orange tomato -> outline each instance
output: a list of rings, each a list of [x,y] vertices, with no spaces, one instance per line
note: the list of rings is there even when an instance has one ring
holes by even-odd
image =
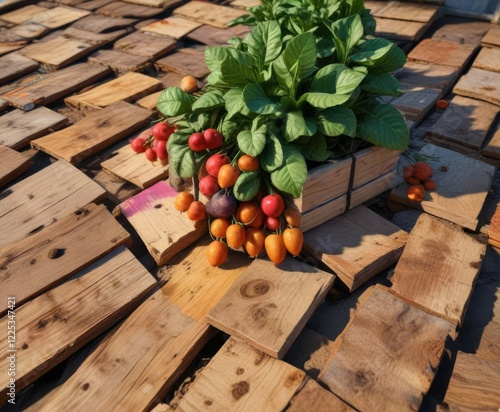
[[[259,169],[259,161],[257,157],[252,156],[245,154],[244,153],[238,160],[237,164],[240,169],[245,172],[256,171]]]
[[[174,205],[175,209],[181,212],[186,212],[188,209],[190,205],[194,200],[194,195],[187,191],[183,191],[178,194],[175,199]]]
[[[180,82],[180,88],[186,93],[193,93],[197,91],[198,89],[198,84],[196,78],[192,76],[188,75],[183,77]]]
[[[258,228],[262,227],[264,223],[264,221],[266,217],[263,211],[259,208],[257,216],[250,224],[248,224],[249,227]]]
[[[219,238],[226,236],[226,231],[230,224],[230,221],[226,219],[217,218],[212,221],[210,227],[210,232],[214,237]]]
[[[241,171],[237,167],[230,164],[225,164],[221,166],[218,175],[218,183],[221,188],[228,188],[234,185]]]
[[[271,261],[277,265],[283,262],[286,256],[287,250],[284,241],[283,235],[279,234],[271,234],[265,237],[265,249],[268,256]]]
[[[247,253],[251,257],[257,257],[261,252],[264,248],[265,240],[265,236],[264,232],[260,229],[256,228],[247,228],[244,241],[243,246]]]
[[[243,244],[245,240],[246,230],[239,224],[232,224],[227,227],[226,233],[226,239],[228,246],[234,249],[239,249]]]
[[[224,242],[217,240],[213,240],[209,245],[207,249],[207,259],[210,265],[215,267],[221,265],[226,261],[228,253],[228,248]]]
[[[407,190],[407,197],[412,201],[416,202],[420,202],[424,199],[425,193],[425,189],[422,185],[418,184],[420,185],[411,185]]]
[[[235,216],[236,220],[246,225],[250,224],[258,217],[260,208],[256,204],[253,200],[249,201],[244,201],[239,204],[235,212]]]
[[[204,219],[208,216],[207,215],[204,204],[200,201],[193,201],[189,206],[187,213],[188,218],[193,221],[199,221]]]
[[[289,206],[285,208],[284,212],[284,216],[285,220],[289,226],[296,227],[300,227],[302,217],[300,213],[296,208],[292,206]]]
[[[299,255],[302,249],[304,239],[302,231],[298,228],[294,227],[295,228],[288,228],[283,231],[283,238],[286,249],[289,252],[294,256]]]

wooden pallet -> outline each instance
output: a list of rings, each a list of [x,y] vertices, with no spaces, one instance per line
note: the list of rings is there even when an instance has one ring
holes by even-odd
[[[453,93],[460,95],[481,100],[498,105],[500,105],[500,89],[498,85],[500,84],[500,72],[494,72],[472,67],[465,75],[463,75],[453,89]]]
[[[6,146],[0,145],[0,189],[30,168],[32,163],[29,158],[18,152]]]

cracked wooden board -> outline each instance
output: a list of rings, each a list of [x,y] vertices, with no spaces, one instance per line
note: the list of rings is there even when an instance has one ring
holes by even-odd
[[[329,363],[320,375],[320,380],[335,394],[357,410],[377,410],[382,404],[386,410],[403,411],[419,410],[423,397],[429,389],[445,348],[445,342],[448,336],[454,334],[455,324],[426,312],[394,295],[386,288],[379,284],[365,291],[362,304],[357,308],[353,317],[338,339],[338,346]]]
[[[421,41],[408,55],[408,59],[413,61],[430,63],[451,66],[459,70],[460,70],[466,66],[472,57],[476,49],[476,46],[471,45],[439,40],[433,38],[429,38]]]
[[[207,317],[209,323],[222,331],[245,341],[257,349],[275,358],[281,359],[288,350],[332,285],[335,277],[328,273],[301,262],[288,256],[278,267],[268,260],[258,259],[254,260],[215,307],[210,312]]]
[[[500,72],[500,48],[493,48],[483,47],[473,62],[472,67],[495,72]]]
[[[30,141],[32,146],[53,156],[75,164],[110,146],[140,129],[149,123],[152,115],[150,111],[125,102],[119,101],[103,109],[97,110],[75,124],[64,129],[41,138]]]
[[[189,1],[189,2],[173,10],[173,14],[182,16],[199,22],[205,24],[220,28],[226,28],[229,22],[248,13],[247,11],[234,8],[198,1]]]
[[[178,43],[173,39],[151,33],[138,30],[116,41],[113,46],[114,49],[137,56],[144,56],[153,60],[155,60],[169,53],[175,49]]]
[[[6,84],[13,80],[18,78],[37,69],[40,66],[37,62],[18,53],[11,53],[0,57],[0,85]]]
[[[25,320],[16,328],[16,339],[17,347],[22,350],[23,355],[16,358],[16,389],[21,390],[75,352],[85,344],[116,323],[135,307],[157,283],[155,279],[134,256],[130,251],[122,247],[78,273],[77,277],[40,296],[16,309],[16,315]],[[10,378],[5,374],[0,380],[0,386],[6,389]],[[1,390],[0,402],[7,400],[7,390]],[[3,351],[8,352],[7,339],[0,344]],[[6,329],[8,317],[4,316],[0,321]]]
[[[32,163],[27,157],[20,153],[8,147],[4,146],[0,144],[0,189],[30,168]]]
[[[2,275],[0,282],[0,295],[3,299],[0,308],[0,315],[3,316],[7,310],[7,296],[16,296],[16,305],[19,306],[59,284],[75,273],[122,245],[131,246],[132,241],[130,235],[115,219],[107,210],[104,205],[89,204],[46,228],[26,238],[0,249],[0,260],[4,261]]]
[[[493,72],[472,67],[466,74],[462,76],[455,86],[453,92],[456,94],[481,100],[498,105],[500,105],[500,72]]]
[[[38,172],[9,187],[0,193],[0,223],[4,234],[0,239],[0,247],[6,246],[37,232],[92,202],[99,202],[107,196],[104,189],[71,164],[63,161],[57,161]]]

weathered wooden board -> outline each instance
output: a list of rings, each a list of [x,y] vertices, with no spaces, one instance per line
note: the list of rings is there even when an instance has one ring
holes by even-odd
[[[120,17],[125,17],[143,19],[154,17],[163,12],[162,8],[138,5],[116,0],[112,2],[101,7],[97,9],[96,13],[107,16]]]
[[[189,1],[189,2],[173,10],[173,14],[185,17],[199,22],[205,24],[220,28],[226,28],[229,22],[243,15],[249,14],[247,11],[229,7],[213,4],[207,2],[193,1]]]
[[[16,389],[20,391],[76,351],[86,343],[114,324],[135,307],[156,284],[156,280],[127,249],[122,248],[97,262],[80,273],[78,278],[71,280],[16,309],[16,318],[24,319],[16,327],[16,348],[22,351],[22,356],[16,356]],[[6,373],[0,379],[1,388],[0,401],[6,400],[6,389],[10,378]],[[0,346],[4,353],[8,353],[7,339],[4,339]],[[7,329],[8,315],[0,319],[0,324]]]
[[[429,25],[428,23],[415,22],[409,21],[381,18],[375,17],[376,23],[376,36],[381,37],[389,38],[393,40],[415,41],[419,41],[428,29]]]
[[[476,47],[471,45],[439,40],[433,38],[429,38],[421,41],[408,55],[408,59],[414,61],[445,65],[454,67],[460,69],[464,67],[468,63],[476,49]]]
[[[245,8],[257,6],[261,4],[261,1],[259,0],[235,0],[230,3],[231,7],[237,7],[247,9]]]
[[[3,132],[0,138],[0,144],[17,150],[22,148],[27,145],[32,140],[50,133],[52,131],[60,129],[66,125],[68,119],[64,116],[45,107],[42,106],[28,112],[18,109],[13,110],[1,116],[0,117],[0,128]]]
[[[449,66],[427,63],[419,63],[411,61],[407,61],[404,67],[394,73],[395,77],[401,82],[405,84],[410,84],[421,87],[435,89],[439,89],[445,92],[455,83],[458,77],[458,72],[456,68]]]
[[[338,276],[351,292],[382,271],[397,261],[403,251],[408,235],[405,231],[380,216],[366,207],[360,205],[351,210],[324,223],[304,233],[304,250],[328,266]]]
[[[288,256],[278,267],[268,260],[256,259],[239,278],[227,293],[207,316],[208,322],[219,329],[231,335],[242,339],[259,350],[275,358],[282,359],[316,308],[323,299],[336,278],[328,273],[296,260]]]
[[[44,26],[50,29],[56,29],[66,25],[84,17],[92,13],[89,11],[71,7],[63,6],[56,6],[45,11],[41,13],[38,13],[33,17],[29,19],[29,23],[36,23]]]
[[[153,22],[141,28],[140,30],[155,33],[160,35],[164,35],[169,36],[176,39],[180,39],[190,32],[201,26],[202,24],[198,22],[191,20],[185,19],[181,17],[169,17],[164,19]]]
[[[219,411],[223,410],[238,411],[245,411],[250,410],[271,412],[283,410],[295,393],[301,387],[305,377],[304,372],[282,361],[272,358],[243,342],[231,337],[227,341],[196,378],[189,390],[183,397],[178,405],[177,410],[184,412],[193,411]]]
[[[1,45],[0,43],[0,56],[4,55],[11,52],[15,51],[23,47],[23,45],[12,45],[6,44],[8,45]]]
[[[406,183],[398,186],[392,191],[389,201],[412,207],[442,218],[475,231],[478,225],[478,217],[490,188],[495,171],[495,167],[451,150],[439,147],[432,144],[428,144],[421,149],[420,153],[427,156],[431,156],[427,162],[433,166],[434,172],[433,179],[438,187],[435,191],[427,192],[422,203],[412,202],[407,198],[406,193],[408,187]]]
[[[496,131],[493,133],[492,137],[489,141],[486,146],[483,150],[483,155],[494,159],[500,159],[500,127],[497,127]]]
[[[121,245],[131,246],[131,236],[115,219],[106,209],[104,205],[91,204],[82,208],[33,235],[0,249],[0,258],[2,262],[2,277],[0,277],[0,295],[2,299],[0,306],[0,315],[4,315],[7,310],[7,296],[16,296],[16,306],[18,306],[61,283],[73,274],[99,259]]]
[[[441,98],[443,94],[442,90],[401,83],[401,90],[405,92],[403,95],[391,101],[391,104],[399,110],[403,112],[407,118],[415,122],[415,124],[419,124],[434,105]]]
[[[65,103],[70,107],[76,108],[80,110],[87,111],[99,108],[103,108],[120,101],[133,102],[138,99],[155,91],[162,89],[162,85],[160,81],[152,77],[140,73],[130,72],[124,75],[100,85],[82,93],[71,96],[65,99]]]
[[[500,402],[500,392],[498,389],[500,386],[500,363],[482,359],[477,356],[458,351],[452,375],[447,390],[444,401],[447,404],[450,411],[496,411]]]
[[[480,149],[493,123],[498,112],[498,107],[494,105],[481,101],[460,96],[455,96],[451,101],[447,109],[434,125],[427,129],[426,136],[427,139],[438,144],[449,141],[475,149],[476,152]]]
[[[114,49],[138,56],[144,56],[154,60],[169,53],[176,48],[177,42],[173,39],[151,33],[138,30],[131,34],[116,41],[113,45]]]
[[[18,45],[23,46],[27,44],[28,40],[10,30],[3,28],[4,29],[0,29],[0,44],[12,46],[10,45]]]
[[[412,22],[428,23],[433,21],[439,16],[440,6],[429,4],[420,4],[391,1],[391,2],[386,3],[386,6],[371,13],[375,16],[389,19],[406,20]]]
[[[139,187],[143,188],[147,188],[160,181],[168,179],[168,165],[161,165],[160,162],[150,162],[144,155],[133,152],[128,141],[119,144],[113,152],[111,158],[101,163],[103,169],[130,182]]]
[[[224,45],[227,44],[228,40],[233,37],[237,37],[244,38],[251,30],[250,26],[238,25],[222,29],[207,25],[203,25],[188,34],[187,33],[187,38],[199,42],[208,46]]]
[[[288,412],[302,412],[306,411],[325,412],[329,412],[333,411],[340,412],[351,412],[356,411],[331,392],[325,389],[313,379],[308,379],[306,383],[295,396],[291,399],[289,407],[285,409]]]
[[[31,83],[17,87],[1,95],[0,97],[6,100],[13,106],[26,110],[32,110],[37,105],[46,105],[85,87],[102,78],[111,73],[110,69],[100,66],[90,65],[86,63],[79,63],[53,73],[41,74]]]
[[[57,161],[38,172],[9,187],[0,193],[0,222],[2,229],[2,236],[0,240],[0,248],[8,245],[35,233],[92,202],[98,202],[106,197],[105,190],[72,165],[63,161]]]
[[[497,24],[491,24],[488,30],[484,36],[481,40],[481,45],[486,46],[500,47],[500,26]]]
[[[61,36],[45,42],[33,43],[19,50],[20,54],[40,62],[44,68],[53,71],[69,65],[82,57],[87,55],[103,44],[95,43],[91,44],[80,40],[76,40]]]
[[[454,323],[461,324],[477,277],[482,263],[482,259],[486,251],[486,246],[460,230],[451,227],[426,214],[421,214],[410,234],[404,251],[394,271],[391,289],[403,297]],[[433,237],[428,237],[431,232]]]
[[[498,204],[495,212],[491,219],[490,224],[488,230],[488,242],[492,245],[498,248],[500,248],[500,204]]]
[[[500,72],[500,48],[493,48],[483,47],[473,62],[472,67],[496,72]]]
[[[369,296],[357,309],[352,319],[339,338],[339,345],[330,362],[319,378],[328,386],[331,391],[357,410],[377,410],[383,404],[385,410],[402,411],[413,411],[419,409],[423,396],[428,391],[443,352],[446,338],[454,331],[456,325],[446,320],[432,315],[398,298],[381,285],[377,285],[367,292]]]
[[[131,72],[141,72],[147,69],[151,65],[150,58],[143,56],[135,56],[118,50],[110,49],[103,49],[95,52],[87,58],[88,63],[99,64],[109,68],[119,75]]]
[[[157,69],[165,72],[174,72],[186,75],[191,75],[200,79],[208,75],[210,72],[205,62],[204,53],[204,49],[179,49],[174,53],[172,53],[165,57],[156,61],[155,66]]]
[[[111,32],[99,33],[95,33],[85,30],[78,29],[73,27],[69,27],[61,32],[61,36],[65,38],[82,41],[88,44],[94,45],[98,45],[101,47],[125,35],[130,32],[134,28],[130,26],[123,29],[117,30]]]
[[[68,410],[77,409],[91,401],[95,409],[104,411],[126,409],[133,411],[147,411],[166,395],[195,357],[215,332],[204,320],[207,312],[216,304],[249,263],[249,259],[241,253],[230,254],[231,263],[224,269],[211,267],[206,260],[206,250],[211,238],[207,238],[189,251],[189,254],[172,269],[171,278],[163,288],[155,293],[130,315],[108,341],[102,343],[85,361],[81,366],[55,393],[41,411]],[[116,363],[115,359],[124,359]]]
[[[83,0],[85,1],[78,3],[78,8],[92,11],[96,10],[104,6],[113,2],[113,0]]]
[[[119,101],[103,109],[95,111],[77,123],[65,129],[31,141],[32,146],[53,156],[75,164],[112,145],[148,124],[151,118],[151,114],[149,110],[132,105],[123,101]]]
[[[475,46],[479,46],[482,38],[488,30],[489,24],[488,22],[471,19],[462,19],[459,24],[452,22],[441,25],[437,30],[433,32],[432,37],[439,40],[454,42],[461,44],[467,44]]]
[[[34,39],[40,37],[49,31],[50,29],[42,25],[35,23],[27,23],[29,24],[24,24],[16,26],[10,29],[11,32],[16,34],[27,39]]]
[[[178,193],[164,181],[161,181],[121,204],[120,209],[139,235],[158,265],[163,265],[183,249],[192,244],[204,234],[207,229],[207,223],[203,221],[194,223],[174,208],[174,200]]]
[[[35,70],[39,67],[39,64],[35,61],[17,53],[11,53],[0,57],[0,86],[9,82]]]
[[[136,105],[146,108],[150,110],[156,110],[157,101],[163,90],[156,92],[142,98],[136,101]],[[183,77],[182,75],[181,78]]]
[[[182,3],[184,1],[182,0],[123,0],[130,3],[132,3],[142,5],[150,7],[158,7],[164,9],[169,9],[178,5]]]
[[[10,23],[17,24],[31,23],[35,19],[37,15],[43,15],[50,10],[49,9],[41,6],[32,4],[33,5],[28,5],[7,13],[3,13],[1,17],[2,20]]]
[[[0,188],[1,188],[10,182],[23,173],[31,167],[31,162],[29,158],[18,152],[8,147],[4,146],[0,144]]]
[[[123,29],[127,27],[136,23],[137,19],[104,16],[96,14],[92,14],[74,23],[72,27],[77,29],[89,31],[95,33],[103,33]]]
[[[464,75],[463,75],[455,86],[453,90],[455,94],[461,95],[489,102],[500,106],[500,72],[494,72],[476,68],[472,68]]]

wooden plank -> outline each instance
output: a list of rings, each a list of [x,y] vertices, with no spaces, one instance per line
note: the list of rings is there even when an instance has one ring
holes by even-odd
[[[457,69],[450,66],[446,66],[438,64],[424,63],[419,63],[411,61],[407,61],[404,67],[394,73],[395,77],[401,82],[405,84],[409,84],[426,88],[439,89],[445,92],[455,83],[458,77],[458,73]]]
[[[111,32],[99,33],[95,33],[88,31],[70,27],[61,32],[61,36],[70,39],[79,40],[84,42],[88,44],[97,45],[101,47],[125,35],[134,29],[130,26],[123,29],[115,30]]]
[[[208,46],[224,45],[233,37],[237,37],[244,38],[251,30],[250,26],[238,25],[222,29],[207,25],[203,25],[186,35],[188,39],[199,42]]]
[[[67,128],[38,139],[32,140],[31,145],[57,158],[63,159],[71,163],[77,163],[110,146],[148,124],[151,118],[151,114],[149,110],[132,105],[128,103],[120,101],[103,109],[95,111],[77,123]]]
[[[74,23],[71,27],[81,30],[85,30],[96,34],[114,31],[122,29],[134,24],[137,23],[137,19],[114,17],[104,16],[96,14],[92,14]]]
[[[207,229],[207,221],[202,221],[194,223],[175,209],[174,200],[178,193],[164,181],[160,181],[132,198],[120,204],[120,209],[141,238],[158,265],[163,265],[175,256],[180,251],[193,243],[203,235]]]
[[[79,3],[77,7],[81,9],[93,11],[113,2],[113,0],[90,0]]]
[[[31,23],[35,19],[37,15],[43,14],[49,11],[48,8],[32,4],[34,5],[28,5],[13,11],[6,13],[2,13],[2,20],[13,24],[18,24]]]
[[[421,214],[409,236],[405,249],[394,271],[391,288],[401,296],[454,323],[461,324],[477,277],[482,263],[482,259],[486,251],[486,246],[463,232],[449,226],[426,214]],[[428,237],[432,232],[432,238]]]
[[[448,406],[450,411],[492,411],[497,410],[500,403],[500,392],[498,389],[500,386],[500,363],[492,361],[484,360],[477,356],[458,351],[452,375],[447,390],[444,401]]]
[[[16,309],[16,316],[23,320],[16,328],[16,348],[22,349],[22,356],[16,356],[16,371],[15,382],[17,391],[27,386],[115,323],[135,307],[138,302],[155,286],[156,281],[127,248],[121,248],[83,271],[78,278],[71,280]],[[0,379],[1,388],[0,402],[6,400],[6,389],[10,378],[6,373]],[[0,345],[3,352],[7,353],[9,347],[6,338]],[[0,319],[0,324],[7,329],[8,315]]]
[[[11,53],[0,57],[0,85],[5,84],[37,69],[39,65],[36,61],[32,60],[17,53]]]
[[[132,241],[130,235],[114,218],[103,205],[92,204],[80,209],[33,235],[0,249],[0,258],[2,262],[2,278],[0,278],[0,295],[2,299],[0,306],[0,315],[4,315],[7,310],[8,296],[15,296],[17,307],[22,304],[61,283],[73,274],[99,259],[121,245],[131,246]]]
[[[27,39],[34,39],[40,37],[48,32],[50,29],[42,25],[35,23],[30,23],[28,24],[24,24],[16,26],[10,29],[11,32],[16,34]]]
[[[455,96],[451,101],[448,107],[441,117],[431,127],[427,129],[426,138],[430,141],[437,143],[444,141],[451,141],[475,149],[476,151],[480,149],[493,123],[498,112],[498,107],[488,103],[460,96]]]
[[[386,6],[379,10],[377,10],[372,14],[375,16],[389,19],[406,20],[412,22],[428,23],[433,21],[439,16],[440,7],[436,5],[426,4],[418,4],[390,1]]]
[[[182,3],[182,0],[123,0],[130,3],[132,3],[142,5],[150,7],[158,7],[164,9],[171,8],[176,6]]]
[[[208,3],[197,1],[189,1],[189,2],[173,10],[173,14],[185,17],[199,22],[205,24],[220,28],[226,28],[229,22],[243,15],[249,14],[247,11],[229,7]]]
[[[211,410],[245,411],[250,410],[271,412],[283,410],[295,393],[301,386],[305,378],[304,372],[282,361],[272,358],[243,342],[231,337],[204,368],[194,381],[190,388],[180,401],[176,409],[180,412]]]
[[[122,76],[102,84],[82,93],[65,98],[65,103],[70,107],[76,108],[80,110],[87,111],[99,108],[104,108],[114,103],[121,101],[132,102],[148,94],[161,89],[162,85],[160,81],[152,77],[139,73],[130,72]]]
[[[423,396],[428,391],[441,358],[447,336],[454,331],[456,325],[446,320],[432,315],[398,298],[380,284],[368,290],[369,296],[357,309],[352,319],[339,338],[339,345],[330,362],[320,376],[321,381],[334,393],[357,410],[376,410],[383,404],[385,410],[404,411],[419,410]]]
[[[0,129],[4,131],[0,140],[0,144],[17,150],[29,145],[29,141],[48,134],[52,131],[60,129],[67,124],[68,119],[64,116],[45,107],[42,106],[28,112],[18,109],[13,110],[1,116],[0,117]]]
[[[0,220],[3,230],[3,235],[0,239],[0,248],[8,245],[35,233],[92,202],[98,202],[106,197],[105,190],[72,165],[63,161],[57,161],[38,172],[11,186],[0,193]]]
[[[478,225],[478,217],[490,188],[495,171],[495,167],[464,155],[432,144],[427,144],[419,152],[424,155],[431,156],[427,162],[432,165],[434,172],[433,179],[436,183],[437,189],[431,192],[427,192],[422,203],[412,202],[407,198],[406,193],[408,187],[406,183],[394,188],[388,200],[424,211],[435,216],[440,217],[469,229],[476,230]],[[474,169],[474,173],[469,172]]]
[[[414,61],[445,65],[460,69],[467,65],[476,49],[476,46],[465,44],[460,44],[453,42],[439,40],[432,38],[428,38],[421,41],[408,55],[408,59]]]
[[[171,52],[176,48],[177,42],[173,39],[138,30],[131,34],[118,40],[114,44],[114,49],[137,56],[144,56],[149,58],[155,60]]]
[[[183,17],[167,17],[167,18],[150,23],[139,30],[155,33],[160,35],[164,35],[169,36],[176,39],[180,39],[190,32],[201,26],[202,24],[198,22],[182,18]]]
[[[219,329],[248,343],[259,350],[275,358],[282,359],[316,308],[323,299],[333,283],[335,277],[323,271],[289,257],[284,262],[277,266],[268,260],[256,259],[241,275],[228,292],[212,310],[207,317],[209,323]]]
[[[151,64],[149,57],[140,56],[136,56],[113,49],[102,49],[95,52],[87,58],[87,62],[95,64],[99,64],[103,66],[108,67],[120,76],[130,72],[140,72],[145,71]]]
[[[191,75],[200,79],[208,75],[210,72],[206,65],[204,57],[204,49],[179,49],[174,53],[172,53],[165,57],[156,61],[155,66],[157,69],[165,72],[174,72],[185,75]]]
[[[163,288],[155,293],[130,315],[108,341],[102,343],[83,363],[80,367],[54,394],[40,412],[50,412],[56,410],[76,410],[92,402],[96,409],[104,411],[126,409],[133,411],[148,411],[166,395],[195,357],[215,332],[204,320],[206,315],[225,293],[250,262],[242,253],[230,253],[231,264],[224,268],[212,268],[206,260],[206,252],[210,238],[206,238],[191,249],[185,258],[176,265],[171,274],[171,278]],[[114,360],[123,359],[121,363]]]
[[[7,45],[19,45],[23,46],[27,44],[28,40],[8,29],[3,28],[0,32],[0,44]]]
[[[285,408],[286,412],[302,412],[306,411],[325,412],[329,412],[333,411],[340,412],[351,412],[356,411],[331,392],[325,389],[313,379],[308,379],[306,383],[300,391],[291,399],[289,407]]]
[[[163,8],[145,6],[128,3],[123,1],[118,1],[116,0],[112,2],[101,7],[96,10],[96,13],[107,16],[120,17],[125,17],[143,19],[154,17],[163,12]]]
[[[18,152],[12,149],[2,145],[0,145],[0,188],[4,186],[10,182],[30,168],[32,163],[29,158]]]
[[[41,74],[31,83],[17,87],[1,95],[0,97],[6,100],[13,106],[26,110],[32,110],[37,105],[46,105],[85,87],[104,77],[111,72],[108,68],[81,63],[79,63],[53,73]]]
[[[433,32],[432,37],[439,40],[454,42],[461,44],[467,44],[475,46],[479,46],[482,38],[488,30],[489,23],[485,21],[480,21],[473,19],[462,19],[459,24],[455,22],[446,23],[440,26],[437,30]]]
[[[488,243],[498,248],[500,248],[500,204],[498,204],[495,212],[491,219],[490,224],[488,230]]]
[[[29,19],[29,23],[36,23],[53,30],[59,28],[75,21],[90,14],[92,12],[76,8],[65,6],[56,6],[45,11],[38,13],[34,16]]]
[[[500,72],[500,48],[485,48],[487,47],[481,49],[479,53],[473,62],[472,67],[496,72]]]
[[[109,159],[101,163],[103,169],[130,182],[139,187],[143,188],[147,188],[160,181],[168,179],[168,165],[163,165],[159,162],[150,162],[144,155],[133,152],[128,141],[121,143],[113,150]]]
[[[398,227],[364,206],[359,206],[304,233],[304,250],[308,253],[328,266],[341,280],[351,292],[382,271],[397,261],[401,255],[405,246],[408,234]]]
[[[428,29],[429,25],[428,23],[424,23],[400,20],[388,19],[375,17],[376,23],[376,30],[375,35],[379,37],[389,38],[393,40],[415,41],[419,41]]]
[[[399,110],[403,112],[407,118],[415,122],[415,124],[419,124],[430,110],[434,107],[435,103],[444,95],[442,90],[410,85],[406,85],[402,83],[401,86],[401,90],[405,92],[403,95],[391,101],[391,104]]]
[[[23,45],[8,45],[10,44],[4,45],[0,44],[0,56],[10,53],[19,49],[23,47]]]
[[[471,68],[465,75],[463,75],[455,86],[453,92],[456,94],[481,100],[495,104],[500,106],[500,73],[475,68]]]
[[[488,30],[485,35],[481,40],[481,45],[486,46],[500,47],[500,26],[497,24],[491,24]]]
[[[235,7],[242,8],[247,9],[245,8],[257,6],[261,4],[261,1],[259,0],[235,0],[230,3],[231,7]]]
[[[365,149],[359,150],[355,153],[356,160],[354,173],[353,188],[355,190],[376,178],[390,172],[395,169],[401,152],[397,150],[393,150],[376,146],[372,146]]]

